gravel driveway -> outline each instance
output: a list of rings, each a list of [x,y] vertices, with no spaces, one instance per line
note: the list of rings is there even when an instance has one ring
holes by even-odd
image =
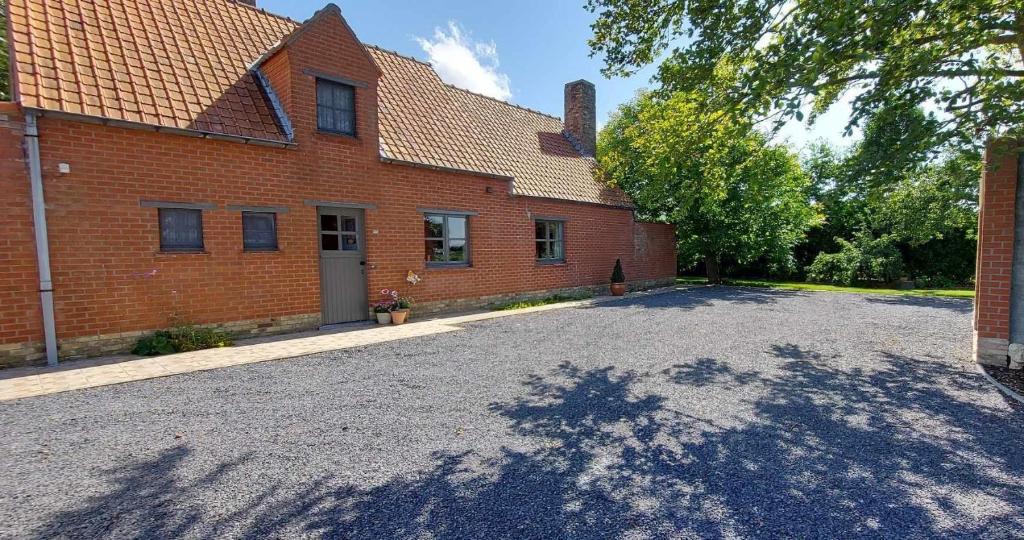
[[[969,301],[779,291],[717,286],[475,323],[456,332],[325,354],[0,403],[0,537],[339,537],[350,538],[779,537],[1020,537],[1024,530],[1024,418],[967,364],[971,343]]]

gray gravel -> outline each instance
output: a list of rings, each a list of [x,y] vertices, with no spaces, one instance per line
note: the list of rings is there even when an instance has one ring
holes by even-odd
[[[0,537],[343,537],[347,538],[774,537],[1021,537],[1024,530],[1024,412],[1015,409],[971,367],[969,301],[720,288],[707,288],[474,323],[463,331],[333,353],[0,403]]]

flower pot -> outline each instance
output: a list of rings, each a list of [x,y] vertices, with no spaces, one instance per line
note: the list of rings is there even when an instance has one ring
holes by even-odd
[[[389,312],[382,313],[376,313],[377,320],[379,324],[390,324],[392,319],[392,314]]]
[[[393,324],[397,325],[404,324],[406,320],[409,313],[409,309],[399,309],[391,312],[391,320]]]
[[[614,296],[623,296],[626,291],[626,283],[611,283],[610,288],[611,294]]]

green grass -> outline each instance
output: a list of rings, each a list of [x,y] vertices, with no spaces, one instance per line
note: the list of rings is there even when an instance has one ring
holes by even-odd
[[[509,310],[526,308],[564,302],[582,300],[592,298],[594,294],[587,292],[581,292],[568,295],[556,294],[551,296],[535,299],[505,303],[492,306],[491,310]]]
[[[906,290],[877,287],[865,287],[843,286],[811,283],[755,279],[726,279],[724,284],[741,286],[774,288],[792,290],[841,292],[846,293],[862,293],[888,295],[945,297],[962,298],[974,298],[974,289],[916,289]],[[677,283],[684,284],[706,284],[708,279],[701,277],[686,276],[677,278]]]

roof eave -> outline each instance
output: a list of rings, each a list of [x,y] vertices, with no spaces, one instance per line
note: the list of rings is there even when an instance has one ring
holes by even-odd
[[[155,132],[215,140],[220,140],[262,146],[281,148],[294,148],[298,145],[294,142],[235,135],[185,128],[180,128],[99,116],[74,113],[56,110],[33,107],[25,107],[24,110],[40,116],[70,120],[78,122],[96,124],[121,128]]]

